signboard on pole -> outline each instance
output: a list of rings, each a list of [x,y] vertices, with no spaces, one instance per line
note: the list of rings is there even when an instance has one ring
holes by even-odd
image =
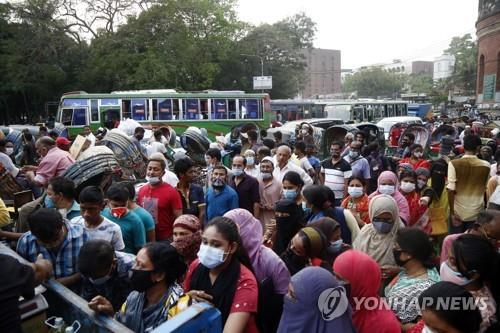
[[[272,76],[254,76],[253,79],[253,89],[255,90],[272,89]]]

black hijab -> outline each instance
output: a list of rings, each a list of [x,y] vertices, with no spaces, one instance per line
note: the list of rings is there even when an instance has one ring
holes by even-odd
[[[291,216],[287,217],[276,218],[276,238],[273,249],[280,256],[286,249],[289,243],[294,236],[304,225],[304,214],[302,209],[294,200],[284,199],[277,202],[275,206],[275,211],[278,212],[287,213]]]
[[[197,268],[193,272],[190,287],[191,290],[201,290],[213,297],[212,302],[221,313],[222,319],[222,326],[223,328],[230,313],[231,308],[235,294],[240,273],[240,263],[238,259],[233,256],[230,263],[228,265],[218,276],[213,285],[212,284],[209,275],[209,269],[200,263]]]

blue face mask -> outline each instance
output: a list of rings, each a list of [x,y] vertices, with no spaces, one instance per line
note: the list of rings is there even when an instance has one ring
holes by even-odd
[[[373,226],[376,230],[378,232],[382,234],[386,234],[388,233],[392,230],[393,224],[385,221],[373,220],[372,222]]]
[[[332,242],[330,242],[329,248],[328,248],[330,252],[331,252],[335,253],[340,251],[341,247],[342,247],[343,241],[344,240],[340,239],[339,240]]]
[[[56,208],[56,206],[53,200],[47,195],[46,195],[44,200],[44,204],[46,208]]]
[[[295,200],[297,197],[297,191],[295,190],[283,190],[283,197],[286,199]]]
[[[238,177],[242,175],[243,175],[244,171],[243,169],[239,168],[232,168],[232,172],[234,176]]]

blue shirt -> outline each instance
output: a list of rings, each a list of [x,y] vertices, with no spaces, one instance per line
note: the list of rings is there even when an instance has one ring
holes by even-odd
[[[108,207],[102,212],[102,216],[103,216],[114,222],[119,225],[122,231],[122,235],[125,246],[123,251],[128,253],[135,254],[143,247],[146,242],[144,225],[140,218],[132,211],[128,211],[125,215],[120,218],[113,217]]]
[[[155,229],[155,223],[153,218],[151,214],[145,209],[140,206],[136,206],[138,207],[132,210],[132,212],[136,214],[139,217],[143,224],[146,232]]]
[[[67,230],[67,234],[57,253],[47,249],[42,245],[37,242],[37,237],[31,233],[31,231],[24,233],[19,240],[17,246],[16,250],[19,255],[31,262],[35,262],[38,254],[42,254],[43,258],[52,262],[54,272],[54,276],[56,279],[70,276],[78,272],[77,267],[78,257],[80,250],[84,243],[88,240],[88,236],[83,227],[77,224],[72,224],[66,221],[65,224]]]
[[[308,160],[311,165],[313,168],[313,169],[317,170],[321,168],[321,164],[320,160],[316,157],[314,156],[310,156],[312,157],[308,157]]]
[[[81,216],[81,213],[79,204],[74,200],[72,205],[70,209],[68,209],[66,217],[69,221],[70,220],[76,217]]]
[[[344,157],[344,159],[350,164],[352,171],[352,175],[358,175],[364,178],[365,179],[370,179],[371,177],[370,166],[366,158],[357,158],[357,159],[353,161],[349,156]]]
[[[220,192],[216,192],[213,187],[209,187],[205,196],[206,208],[206,220],[208,221],[215,217],[224,215],[227,212],[233,209],[239,208],[238,200],[238,196],[235,190],[226,184]]]

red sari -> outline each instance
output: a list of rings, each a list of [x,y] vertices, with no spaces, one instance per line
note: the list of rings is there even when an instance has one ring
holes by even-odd
[[[341,206],[343,208],[351,210],[351,209],[358,213],[360,215],[360,219],[366,224],[370,223],[369,215],[368,212],[368,208],[369,202],[368,195],[364,194],[356,204],[351,196],[349,196],[342,201]]]
[[[428,207],[420,204],[421,195],[415,191],[408,194],[400,190],[401,193],[406,199],[408,203],[410,211],[410,218],[407,225],[409,227],[413,226],[418,228],[428,233],[432,232],[431,231],[431,226],[428,214]]]

